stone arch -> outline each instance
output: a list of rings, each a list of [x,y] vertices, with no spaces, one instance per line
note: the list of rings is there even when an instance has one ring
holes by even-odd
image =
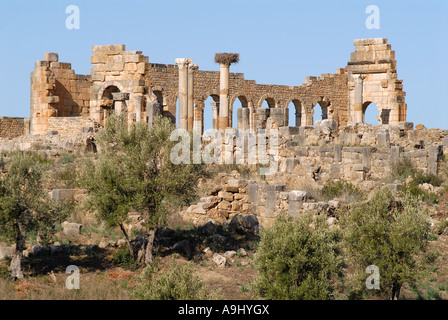
[[[292,98],[287,102],[286,107],[287,108],[289,108],[289,106],[292,102],[293,103],[295,110],[295,114],[294,112],[295,117],[294,122],[296,127],[298,127],[302,126],[302,120],[304,123],[305,117],[305,109],[301,99],[297,98]],[[290,121],[292,120],[291,118]]]
[[[238,92],[231,97],[230,102],[230,106],[232,107],[234,102],[237,100],[235,99],[239,99],[242,105],[242,107],[248,107],[248,101],[249,101],[246,96],[248,95],[244,94]]]
[[[270,108],[275,108],[276,104],[275,100],[271,95],[265,94],[258,100],[257,106],[257,110],[258,109],[262,108],[262,105],[265,100]]]
[[[249,107],[249,101],[245,95],[237,93],[231,98],[229,108],[229,127],[235,127],[233,121],[234,123],[234,115],[236,119],[235,124],[237,128],[242,129],[249,129],[250,125],[250,116],[252,111]],[[237,99],[241,102],[241,110],[236,109],[237,113],[235,115],[234,104]]]
[[[202,99],[204,102],[208,97],[212,96],[212,97],[215,102],[219,102],[219,89],[211,89],[209,90],[203,94]],[[214,98],[218,97],[217,100]]]
[[[219,97],[219,93],[214,90],[211,90],[209,95],[202,99],[199,105],[202,109],[201,111],[202,131],[211,129],[215,130],[218,129],[219,109],[219,104],[220,100]],[[210,97],[213,101],[206,102]],[[211,128],[210,128],[210,119],[211,121]]]
[[[313,100],[312,105],[312,116],[313,114],[312,120],[313,126],[315,122],[315,116],[314,118],[315,112],[315,108],[318,104],[320,108],[322,113],[321,115],[321,119],[324,120],[328,119],[332,119],[333,113],[333,108],[331,107],[331,103],[329,99],[325,97],[321,97],[318,99]]]
[[[366,119],[365,119],[367,108],[372,104],[376,105],[377,113],[376,119],[378,120],[378,124],[389,124],[390,109],[382,109],[379,104],[376,103],[372,101],[367,101],[363,103],[362,108],[362,122],[366,124]]]
[[[116,87],[120,90],[119,91],[124,93],[125,91],[124,87],[123,86],[120,82],[116,81],[106,81],[108,82],[104,83],[98,92],[97,98],[100,100],[103,98],[104,91],[107,90],[108,87]]]

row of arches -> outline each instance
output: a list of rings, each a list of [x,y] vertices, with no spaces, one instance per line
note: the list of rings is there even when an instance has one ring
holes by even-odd
[[[292,100],[288,105],[288,109],[289,113],[288,118],[288,126],[292,127],[307,126],[305,119],[303,107],[300,101],[296,100]],[[211,94],[204,102],[203,119],[203,131],[212,130],[214,126],[213,121],[213,112],[212,103],[216,103],[219,104],[219,96]],[[380,118],[378,109],[375,103],[368,102],[363,107],[363,122],[372,125],[378,125],[380,122]],[[230,121],[232,128],[237,128],[237,110],[241,108],[248,108],[248,102],[244,95],[235,99],[229,110]],[[329,111],[328,109],[329,103],[319,102],[312,107],[314,112],[313,113],[312,122],[308,125],[314,125],[319,120],[324,120],[329,118]],[[260,107],[268,109],[275,107],[275,101],[268,99],[264,99]],[[176,125],[178,121],[178,113],[176,116]],[[179,109],[177,103],[176,107],[177,113]]]
[[[289,112],[287,125],[291,127],[296,127],[308,125],[314,125],[317,120],[322,120],[331,118],[332,109],[329,100],[323,99],[312,106],[312,110],[306,110],[301,101],[297,99],[292,99],[287,106]],[[210,130],[217,126],[213,122],[218,108],[216,107],[219,103],[219,95],[212,93],[203,102],[202,119],[203,123],[202,127],[204,131]],[[119,87],[115,86],[109,86],[102,91],[100,95],[104,104],[100,116],[102,123],[116,107],[113,100],[113,93],[122,92]],[[237,110],[243,108],[249,108],[249,100],[243,95],[234,97],[231,101],[229,112],[229,125],[234,128],[238,128],[238,117]],[[375,104],[367,101],[363,106],[363,122],[375,125],[385,122],[383,113],[381,119]],[[276,107],[276,101],[272,98],[263,96],[258,103],[260,109],[271,109]],[[152,93],[156,98],[158,103],[162,105],[166,104],[162,90],[153,90]],[[175,120],[178,125],[179,114],[178,99],[177,99],[175,115]],[[215,110],[213,110],[213,106],[215,106]],[[308,111],[308,115],[304,114]]]

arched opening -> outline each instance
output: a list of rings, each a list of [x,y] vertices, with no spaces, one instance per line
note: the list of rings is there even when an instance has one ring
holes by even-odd
[[[239,96],[233,103],[232,105],[231,120],[231,127],[233,128],[244,129],[248,129],[249,127],[249,116],[250,112],[248,108],[248,105],[247,98],[243,96]],[[238,109],[241,109],[240,114],[238,114]]]
[[[302,114],[303,114],[301,102],[297,100],[293,100],[289,103],[288,107],[289,111],[289,115],[288,126],[293,127],[300,127],[302,123]]]
[[[261,106],[259,107],[264,108],[275,108],[275,100],[273,98],[269,98],[269,97],[263,100]]]
[[[378,125],[381,124],[381,118],[378,109],[377,105],[375,103],[368,101],[363,104],[363,110],[362,108],[363,114],[363,123],[374,125]]]
[[[216,129],[218,128],[219,106],[219,96],[217,95],[210,95],[204,102],[204,106],[202,118],[203,120],[203,128],[204,132],[209,132],[214,130],[212,129]]]
[[[115,112],[115,105],[113,97],[113,93],[117,93],[121,92],[119,88],[117,86],[111,85],[106,88],[103,92],[101,97],[100,116],[100,124],[104,126],[105,126],[107,120],[110,116],[112,114]]]
[[[324,120],[328,119],[328,103],[327,103],[323,101],[322,102],[318,102],[313,108],[314,112],[313,117],[313,125],[319,120]]]

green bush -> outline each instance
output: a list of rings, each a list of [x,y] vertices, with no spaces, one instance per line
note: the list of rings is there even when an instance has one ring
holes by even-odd
[[[146,268],[142,275],[142,282],[135,288],[130,291],[130,298],[137,300],[212,300],[222,298],[216,294],[209,294],[206,289],[203,283],[195,274],[191,263],[182,265],[177,263],[173,260],[167,271],[157,274],[157,269],[154,263]]]
[[[139,268],[138,263],[134,260],[129,251],[129,250],[122,248],[117,251],[114,255],[112,259],[113,262],[115,266],[120,267],[124,269],[134,271],[138,269]]]
[[[279,215],[271,229],[262,229],[260,245],[255,258],[256,262],[257,276],[251,285],[255,293],[264,299],[285,300],[321,300],[334,298],[335,283],[342,269],[342,260],[339,247],[340,233],[336,230],[330,229],[323,217],[313,217],[309,215],[305,215],[293,220],[289,218]]]
[[[430,228],[428,212],[419,205],[419,199],[406,192],[402,201],[402,206],[392,206],[394,199],[389,189],[385,188],[376,192],[368,202],[352,207],[349,213],[343,216],[341,220],[341,226],[344,231],[344,242],[349,257],[355,267],[355,271],[349,284],[351,292],[355,293],[353,297],[361,297],[365,295],[376,295],[388,299],[398,299],[402,285],[406,283],[412,285],[422,277],[424,271],[425,259],[424,253],[427,247]],[[367,290],[365,283],[368,276],[365,269],[372,264],[378,267],[380,272],[380,290]]]
[[[392,180],[399,180],[408,178],[409,176],[413,176],[416,174],[416,170],[413,166],[411,162],[410,158],[402,158],[397,161],[393,162],[391,168],[391,176]]]
[[[345,180],[329,180],[323,187],[321,192],[324,197],[328,200],[336,198],[342,198],[349,202],[361,201],[364,196],[362,191],[357,187],[351,183]]]
[[[423,189],[413,180],[413,181],[403,184],[403,186],[401,192],[404,194],[409,194],[415,198],[419,198],[427,203],[432,204],[436,204],[438,201],[438,196],[435,194]]]
[[[430,174],[426,174],[420,171],[418,171],[413,177],[413,182],[418,185],[426,183],[430,184],[434,186],[439,187],[442,185],[443,181],[443,179],[439,176],[434,175]]]

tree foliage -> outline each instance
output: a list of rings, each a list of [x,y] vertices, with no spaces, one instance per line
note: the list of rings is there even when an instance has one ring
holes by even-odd
[[[175,263],[174,258],[171,264],[167,271],[161,272],[156,272],[156,266],[148,266],[142,274],[142,278],[140,284],[132,290],[130,295],[132,299],[141,300],[212,300],[221,298],[218,294],[208,293],[205,286],[198,276],[194,275],[194,271],[191,263],[183,264]]]
[[[151,232],[149,242],[153,240],[156,229],[165,223],[170,207],[189,203],[196,196],[196,183],[203,172],[201,165],[174,165],[170,159],[170,151],[176,142],[170,141],[171,132],[175,129],[171,122],[167,119],[162,117],[157,118],[152,129],[143,123],[134,123],[128,129],[126,125],[127,119],[123,116],[109,118],[106,127],[98,133],[97,141],[99,148],[98,161],[89,161],[84,172],[83,182],[89,193],[89,203],[96,212],[99,219],[105,221],[110,227],[119,226],[127,238],[129,247],[132,255],[133,251],[130,245],[129,238],[122,225],[127,220],[129,212],[133,210],[143,215],[147,227]],[[147,254],[151,255],[150,247]]]
[[[356,270],[352,279],[352,298],[360,298],[363,294],[376,295],[389,299],[398,299],[403,283],[414,284],[421,274],[421,253],[426,249],[430,227],[428,220],[428,213],[420,206],[419,199],[405,193],[401,204],[394,201],[393,197],[388,188],[376,192],[369,201],[353,208],[343,217],[342,227],[345,231],[344,239],[348,254],[355,266]],[[372,264],[379,268],[380,276],[380,290],[367,290],[365,283],[368,276],[365,269]]]
[[[257,277],[253,284],[254,291],[263,298],[278,300],[317,300],[332,299],[335,287],[335,282],[340,274],[342,267],[342,262],[339,245],[340,235],[338,231],[330,229],[324,218],[320,216],[303,215],[296,219],[287,218],[279,214],[274,224],[270,229],[264,229],[261,233],[261,241],[256,255],[257,269]]]
[[[50,199],[48,191],[44,189],[44,174],[48,169],[47,162],[34,153],[22,152],[14,152],[11,156],[10,161],[5,164],[7,172],[0,179],[0,237],[4,240],[16,243],[16,249],[15,254],[11,262],[11,268],[12,276],[16,278],[23,277],[21,266],[22,253],[25,248],[25,240],[27,235],[31,233],[39,234],[41,239],[48,239],[51,234],[55,231],[55,224],[63,220],[67,213],[63,204],[54,201]]]

